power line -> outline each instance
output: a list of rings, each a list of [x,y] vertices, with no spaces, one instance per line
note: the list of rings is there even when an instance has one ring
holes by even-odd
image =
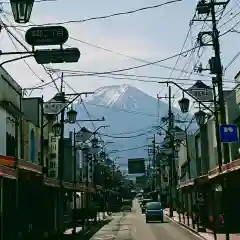
[[[101,134],[101,133],[98,135],[104,136],[115,139],[128,139],[140,137],[146,135],[148,133],[156,131],[153,129],[151,130],[149,130],[144,133],[139,134],[131,136],[114,136],[106,134]]]
[[[44,24],[45,26],[50,25],[58,25],[74,23],[82,23],[95,20],[100,20],[114,17],[123,15],[127,15],[151,9],[153,9],[161,7],[165,5],[172,4],[177,2],[181,2],[183,0],[171,0],[173,1],[168,1],[164,3],[156,5],[145,7],[140,8],[133,10],[122,12],[115,13],[103,16],[100,16],[92,17],[80,20],[71,20],[67,21],[57,22],[48,23]],[[28,27],[43,26],[43,24],[29,24],[26,26],[27,25],[16,26],[12,25],[8,27]]]
[[[149,145],[148,143],[148,145],[144,145],[131,148],[119,150],[111,150],[111,153],[123,152],[128,151],[139,149],[146,147],[150,146]]]
[[[69,37],[69,39],[71,39],[77,42],[79,42],[92,47],[99,49],[124,57],[141,62],[147,63],[151,63],[149,61],[139,58],[130,56],[122,53],[117,52],[107,48],[97,45],[81,40],[73,37]],[[152,64],[159,67],[171,70],[174,69],[173,67],[159,64]],[[208,75],[198,74],[200,73],[195,73],[193,74],[198,75],[204,77],[209,77]],[[179,71],[181,72],[183,71],[181,69],[175,68],[175,71]],[[188,73],[190,72],[184,71],[182,72],[186,73]]]
[[[28,47],[25,46],[11,31],[7,28],[6,24],[3,23],[3,25],[6,30],[20,45],[27,51],[29,51]],[[43,65],[41,63],[41,65],[45,71],[52,80],[52,81],[55,86],[57,90],[58,91],[59,91],[58,87],[55,82],[51,74],[48,73],[47,68]],[[18,33],[22,40],[24,40],[23,36],[16,31],[18,30],[14,30]],[[6,17],[4,18],[8,21],[9,21]],[[44,82],[44,80],[41,81]]]
[[[174,80],[178,80],[180,85],[192,86],[192,84],[198,80],[201,81],[211,82],[211,80],[207,79],[208,80],[202,79],[197,79],[183,78],[177,79],[179,78],[172,78],[168,79],[167,77],[155,76],[149,76],[129,74],[110,74],[108,75],[96,75],[93,77],[101,78],[105,78],[121,80],[129,80],[142,82],[151,83],[161,83],[161,81]],[[82,74],[66,74],[65,77],[77,77],[82,76]],[[226,81],[226,80],[223,82],[228,83],[235,83],[235,81]],[[135,78],[131,78],[131,76],[133,77],[137,77]],[[184,83],[183,83],[179,81],[184,81]],[[189,82],[191,83],[186,83],[186,81]],[[150,80],[152,79],[157,79],[155,80]]]

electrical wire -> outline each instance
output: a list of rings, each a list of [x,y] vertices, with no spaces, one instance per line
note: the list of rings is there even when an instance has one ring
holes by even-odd
[[[143,148],[150,146],[148,145],[141,145],[143,146],[139,146],[131,148],[119,150],[111,150],[110,153],[114,153],[121,152],[130,151]]]
[[[48,23],[44,24],[44,26],[53,25],[60,25],[74,23],[83,23],[95,20],[100,20],[114,17],[124,15],[128,15],[142,11],[143,11],[151,9],[155,9],[161,7],[165,5],[173,4],[174,3],[180,2],[183,0],[171,0],[173,1],[168,1],[164,3],[156,5],[145,7],[140,8],[128,11],[115,13],[103,16],[100,16],[92,17],[80,20],[71,20],[67,21],[57,22]],[[21,25],[19,26],[11,25],[7,27],[24,27],[22,28],[30,27],[43,26],[43,24],[28,24],[27,26],[25,25]]]
[[[6,24],[3,24],[3,26],[6,30],[19,44],[27,51],[29,51],[28,47],[24,46],[26,45],[22,43],[7,27]],[[59,91],[58,87],[55,82],[51,74],[49,74],[45,66],[41,64],[41,65],[44,69],[45,71],[52,80],[52,81],[55,86],[57,90],[58,91]],[[23,40],[24,39],[21,34],[20,34],[15,30],[20,36]],[[6,16],[5,19],[7,19]],[[44,82],[44,80],[41,81]]]
[[[99,133],[99,135],[104,136],[115,139],[128,139],[140,137],[146,135],[148,133],[156,131],[153,129],[148,131],[147,131],[144,133],[139,134],[131,136],[114,136],[106,134]]]
[[[194,47],[182,52],[181,54],[175,54],[160,60],[153,61],[148,63],[135,66],[126,68],[118,69],[110,71],[98,72],[86,74],[80,74],[77,76],[90,76],[101,75],[115,73],[121,72],[138,69],[149,66],[172,59],[179,56],[180,55],[185,55],[185,54],[190,52],[195,49],[199,48],[199,46],[196,46]],[[239,20],[235,25],[218,36],[220,37],[225,35],[235,28],[240,22]],[[61,69],[60,71],[64,72],[68,71],[72,71],[68,69]]]
[[[79,42],[92,47],[103,50],[104,51],[112,53],[120,56],[134,60],[141,62],[147,63],[151,63],[149,61],[139,58],[130,56],[122,53],[117,52],[107,48],[97,45],[81,40],[73,37],[69,37],[69,39],[71,39],[77,42]],[[173,67],[160,64],[156,64],[152,64],[161,68],[169,69],[170,70],[174,69]],[[203,77],[208,77],[210,76],[202,74],[196,73],[193,74]],[[175,71],[181,71],[183,70],[176,68],[175,67]],[[188,73],[190,72],[183,71],[184,73]]]

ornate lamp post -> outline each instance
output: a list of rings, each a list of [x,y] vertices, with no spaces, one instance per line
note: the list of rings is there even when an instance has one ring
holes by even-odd
[[[34,4],[34,0],[10,0],[11,7],[14,19],[16,23],[28,23],[30,19],[32,11],[33,6]]]

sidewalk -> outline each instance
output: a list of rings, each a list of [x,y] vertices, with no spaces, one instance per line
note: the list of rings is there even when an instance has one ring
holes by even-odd
[[[214,236],[212,231],[208,229],[206,229],[206,232],[197,232],[196,227],[195,225],[195,230],[193,227],[191,218],[189,216],[189,225],[188,227],[187,216],[185,216],[185,225],[184,222],[183,216],[181,213],[181,221],[180,221],[178,213],[175,211],[173,212],[173,216],[171,219],[175,222],[185,227],[193,232],[197,234],[202,238],[206,240],[214,240]],[[240,234],[230,234],[230,239],[233,240],[240,240]],[[217,240],[225,240],[225,234],[217,234]],[[169,216],[169,209],[165,209],[164,212],[164,213],[168,218]]]
[[[109,219],[109,215],[106,213],[104,213],[100,212],[102,213],[98,213],[97,217],[97,221],[100,222],[106,219],[106,220]],[[66,231],[62,234],[67,235],[72,235],[73,228],[72,228],[65,230]],[[77,226],[76,229],[76,233],[79,234],[84,230],[81,226]],[[89,222],[93,222],[96,220],[94,219],[90,219]]]
[[[126,221],[125,217],[126,216],[122,213],[119,214],[114,216],[113,220],[107,224],[103,227],[90,238],[90,240],[126,240],[130,239],[130,232],[129,227],[126,226],[125,221]]]

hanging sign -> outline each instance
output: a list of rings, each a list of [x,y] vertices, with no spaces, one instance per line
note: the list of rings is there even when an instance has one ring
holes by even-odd
[[[53,133],[49,133],[49,149],[50,155],[49,153],[48,170],[48,177],[56,179],[58,178],[58,138],[54,136],[54,134]]]

